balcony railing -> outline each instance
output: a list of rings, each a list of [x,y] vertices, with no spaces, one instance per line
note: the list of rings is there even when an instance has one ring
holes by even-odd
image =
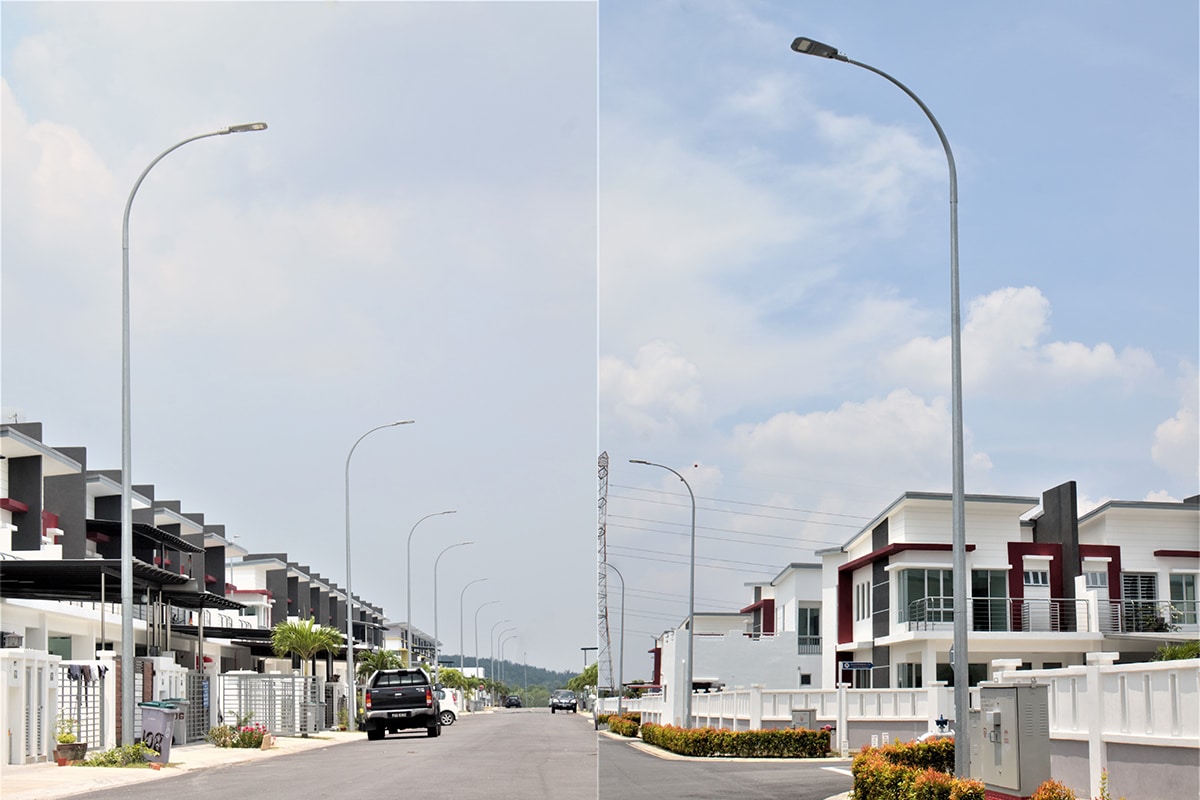
[[[1100,600],[1094,604],[1086,599],[1058,598],[1039,599],[973,598],[968,601],[968,627],[975,632],[1071,632],[1142,633],[1195,632],[1200,629],[1200,608],[1197,601],[1137,600]],[[906,617],[902,621],[910,632],[949,629],[954,620],[953,600],[949,597],[928,597],[909,604]]]

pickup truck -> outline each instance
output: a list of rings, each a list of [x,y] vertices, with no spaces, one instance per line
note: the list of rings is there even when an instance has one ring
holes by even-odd
[[[364,687],[363,705],[365,710],[360,720],[360,727],[365,731],[369,740],[382,739],[388,732],[395,733],[402,729],[425,728],[428,736],[433,737],[439,736],[441,732],[440,705],[427,674],[421,668],[380,670],[374,673]]]

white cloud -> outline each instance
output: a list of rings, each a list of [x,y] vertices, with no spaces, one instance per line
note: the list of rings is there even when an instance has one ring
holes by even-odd
[[[962,333],[963,386],[995,392],[1025,393],[1032,382],[1061,385],[1113,379],[1128,387],[1158,371],[1150,353],[1140,348],[1128,347],[1119,352],[1105,342],[1091,347],[1077,342],[1042,342],[1049,332],[1050,303],[1037,287],[999,289],[970,301]],[[950,340],[947,336],[935,339],[924,337],[913,339],[897,350],[888,361],[893,375],[903,376],[915,386],[948,386]]]
[[[799,414],[791,412],[780,413],[761,423],[742,425],[735,428],[733,449],[746,460],[748,470],[778,474],[795,474],[798,464],[821,464],[823,479],[852,485],[873,481],[884,486],[902,479],[905,488],[946,488],[949,477],[951,419],[945,400],[926,402],[908,390],[897,390],[882,398],[844,403],[835,410]],[[971,454],[968,466],[976,476],[985,474],[991,466],[986,454]]]
[[[631,427],[637,436],[644,437],[662,432],[674,432],[681,426],[697,419],[703,411],[703,400],[696,366],[681,355],[676,344],[659,340],[640,347],[631,366],[616,357],[602,357],[598,367],[600,392],[617,417]]]
[[[1181,406],[1174,416],[1158,425],[1155,431],[1151,453],[1154,463],[1187,486],[1195,488],[1200,480],[1200,426],[1198,422],[1198,388],[1196,367],[1192,365],[1185,365],[1180,383],[1182,389]]]

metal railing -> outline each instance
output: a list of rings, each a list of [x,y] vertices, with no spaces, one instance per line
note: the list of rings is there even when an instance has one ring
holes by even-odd
[[[1106,633],[1166,633],[1180,631],[1196,631],[1198,627],[1198,601],[1163,600],[1159,599],[1133,600],[1099,600],[1099,629]]]
[[[1064,598],[975,598],[968,602],[968,627],[974,632],[1017,632],[1034,633],[1057,632],[1085,632],[1092,629],[1089,602],[1083,599]],[[909,631],[924,631],[948,628],[955,620],[951,597],[929,597],[910,603],[904,621]]]
[[[273,735],[289,736],[319,732],[324,724],[324,692],[317,677],[311,676],[233,672],[222,675],[222,700],[221,711],[223,724],[235,724],[240,721],[263,723]]]

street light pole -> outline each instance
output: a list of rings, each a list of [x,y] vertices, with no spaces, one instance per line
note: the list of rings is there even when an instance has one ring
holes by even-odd
[[[618,717],[622,715],[623,687],[623,672],[624,622],[625,598],[625,583],[620,570],[610,563],[606,563],[606,566],[614,572],[620,580],[621,586],[621,612],[620,619],[621,631],[619,639],[619,654],[618,675],[617,696],[618,700],[617,705],[617,713]]]
[[[500,657],[501,659],[500,670],[502,678],[504,674],[504,647],[511,641],[520,639],[519,632],[514,632],[511,636],[507,636],[502,639],[499,646]]]
[[[444,548],[439,554],[435,560],[434,569],[434,645],[434,682],[435,688],[439,686],[438,681],[440,668],[439,659],[440,641],[438,637],[438,606],[437,575],[438,564],[442,556],[451,549],[458,547],[474,544],[473,540],[450,545]]]
[[[122,610],[121,643],[122,670],[121,675],[121,744],[132,744],[134,740],[135,649],[133,639],[133,577],[131,439],[130,277],[129,262],[129,222],[131,207],[138,189],[151,169],[170,153],[186,144],[200,139],[236,133],[260,131],[267,128],[266,123],[258,122],[230,126],[220,130],[193,136],[177,143],[155,157],[136,179],[124,208],[122,227],[122,417],[121,470],[122,478],[121,501],[121,576],[120,583]]]
[[[436,516],[456,513],[455,509],[424,515],[413,525],[407,538],[406,553],[406,594],[407,598],[405,626],[405,639],[409,650],[410,664],[413,653],[411,638],[412,634],[411,597],[412,593],[411,588],[412,584],[411,577],[411,544],[413,535],[418,525],[426,519]]]
[[[654,466],[667,470],[680,479],[688,490],[691,501],[691,549],[689,567],[690,574],[689,583],[689,604],[686,671],[683,714],[683,727],[692,728],[691,708],[694,677],[694,667],[693,663],[694,647],[695,583],[696,549],[696,506],[694,494],[689,484],[680,473],[670,467],[644,460],[631,459],[630,463]]]
[[[489,635],[490,657],[490,680],[496,681],[495,668],[495,652],[496,628],[501,624],[512,621],[506,618],[502,620],[498,620],[493,626]]]
[[[350,486],[350,467],[351,459],[359,443],[370,434],[381,429],[408,424],[412,424],[415,420],[403,420],[374,427],[363,434],[356,440],[350,449],[345,463],[345,529],[346,551],[346,665],[349,709],[347,727],[352,732],[355,728],[356,708],[353,623],[354,605],[351,581],[351,565]]]
[[[503,668],[503,651],[502,646],[507,634],[518,631],[516,627],[510,627],[502,631],[496,635],[495,646],[495,650],[493,651],[492,664],[493,671],[497,678],[502,674]],[[500,670],[496,670],[495,657],[496,651],[499,651],[501,658]]]
[[[943,147],[948,162],[950,217],[950,265],[952,424],[952,550],[954,618],[953,622],[955,726],[961,732],[966,725],[969,699],[966,539],[965,529],[964,451],[962,396],[962,370],[958,238],[958,196],[956,166],[950,144],[938,121],[923,101],[910,89],[891,75],[867,64],[850,59],[831,46],[800,36],[790,46],[797,52],[845,62],[879,75],[900,89],[918,105],[932,124]],[[968,747],[956,747],[955,752],[955,772],[960,778],[969,775],[970,754]]]
[[[460,593],[460,672],[463,672],[465,665],[465,648],[464,633],[463,604],[466,590],[473,584],[488,580],[487,576],[469,582],[465,585]]]

